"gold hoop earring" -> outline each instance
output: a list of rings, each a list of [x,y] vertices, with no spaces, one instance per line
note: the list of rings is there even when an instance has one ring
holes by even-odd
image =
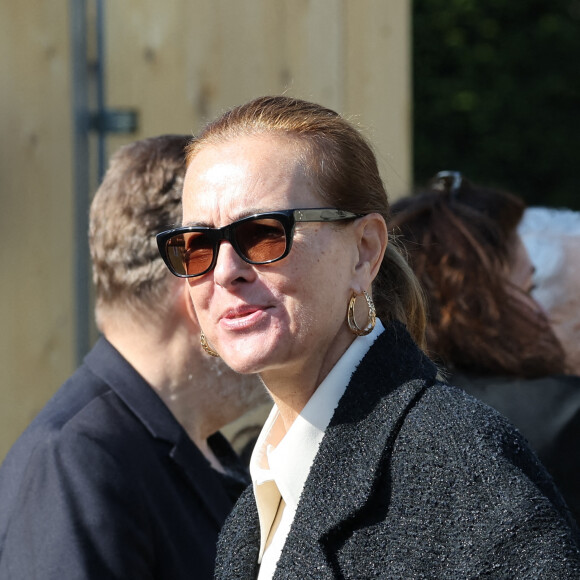
[[[362,291],[368,307],[368,317],[367,326],[361,329],[356,322],[354,310],[356,301],[360,294],[353,293],[349,301],[347,312],[347,321],[349,328],[355,335],[360,336],[368,335],[374,329],[376,322],[376,310],[372,299],[366,291]]]
[[[210,356],[219,358],[220,356],[209,344],[203,330],[202,330],[200,334],[200,339],[201,345],[204,351]]]

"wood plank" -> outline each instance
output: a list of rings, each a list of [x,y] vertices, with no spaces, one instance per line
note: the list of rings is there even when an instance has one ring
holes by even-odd
[[[2,325],[0,336],[0,367],[2,371],[0,387],[0,459],[5,454],[10,445],[48,398],[73,369],[73,324],[72,243],[73,237],[70,84],[68,29],[68,3],[64,0],[54,0],[50,3],[31,0],[25,2],[3,2],[0,6],[0,75],[3,80],[0,92],[0,188],[3,209],[0,213],[0,262],[2,269],[0,299],[0,318]]]

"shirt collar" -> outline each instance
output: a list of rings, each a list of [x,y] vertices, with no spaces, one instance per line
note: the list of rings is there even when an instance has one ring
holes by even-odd
[[[281,426],[278,410],[275,404],[258,438],[250,463],[250,470],[260,514],[259,486],[269,481],[274,481],[288,509],[295,511],[302,491],[325,431],[332,417],[340,399],[344,393],[352,375],[376,339],[385,329],[378,318],[375,327],[370,334],[356,338],[313,394],[286,434],[275,447],[269,442],[278,440]]]

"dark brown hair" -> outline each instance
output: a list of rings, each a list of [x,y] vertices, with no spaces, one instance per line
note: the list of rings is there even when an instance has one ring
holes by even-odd
[[[188,149],[188,164],[203,148],[241,137],[266,134],[282,136],[296,140],[299,159],[321,200],[330,206],[360,214],[380,213],[386,221],[389,215],[389,205],[385,188],[380,176],[375,156],[369,144],[357,129],[334,111],[316,104],[284,96],[266,96],[232,109],[205,127]],[[384,320],[397,319],[405,323],[419,345],[424,346],[425,313],[421,289],[411,269],[393,244],[389,243],[381,268],[373,284],[373,294],[379,316]]]
[[[520,198],[503,191],[475,186],[464,180],[455,187],[448,186],[424,191],[393,204],[390,225],[407,251],[409,260],[426,293],[428,305],[427,346],[431,355],[449,368],[479,373],[526,377],[542,376],[563,371],[564,353],[540,307],[523,291],[510,283],[507,275],[510,265],[511,253],[525,205]]]
[[[185,135],[165,135],[133,142],[119,149],[111,158],[108,170],[94,197],[90,211],[89,240],[93,269],[93,280],[96,287],[96,300],[97,322],[101,311],[121,307],[137,312],[158,311],[163,303],[162,298],[173,278],[162,261],[157,249],[155,235],[164,229],[177,225],[181,219],[181,198],[185,168],[185,147],[192,138]]]

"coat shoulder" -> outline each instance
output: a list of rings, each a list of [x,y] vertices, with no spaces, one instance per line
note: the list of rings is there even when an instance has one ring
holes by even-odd
[[[456,475],[464,473],[469,479],[477,474],[484,478],[489,478],[493,472],[523,474],[544,491],[554,495],[554,487],[551,479],[519,431],[500,413],[456,387],[437,381],[426,388],[410,410],[401,428],[394,451],[403,451],[409,457],[414,457],[426,466],[433,468],[443,457],[448,467],[456,471]],[[489,468],[502,464],[503,470]]]

